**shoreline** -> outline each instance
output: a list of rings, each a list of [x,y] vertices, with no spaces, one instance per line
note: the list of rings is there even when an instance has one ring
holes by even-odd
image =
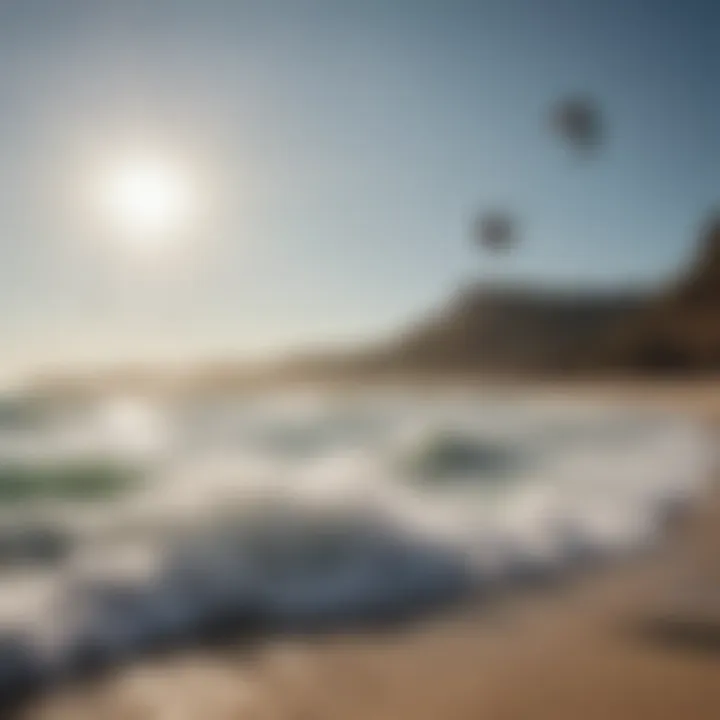
[[[468,606],[405,629],[381,634],[327,636],[308,640],[273,640],[248,654],[241,646],[216,652],[194,651],[127,670],[93,685],[51,695],[23,715],[31,720],[144,719],[172,717],[208,720],[238,718],[462,718],[574,720],[579,717],[637,720],[706,719],[720,716],[719,652],[687,645],[675,646],[641,632],[645,621],[653,618],[671,592],[690,575],[706,577],[720,547],[720,491],[715,487],[681,530],[667,539],[649,556],[587,574],[576,582],[545,592],[511,599],[495,608]],[[658,386],[637,382],[630,399],[627,385],[581,387],[530,385],[535,393],[567,393],[573,397],[614,397],[691,414],[716,428],[720,419],[720,382]],[[514,386],[513,391],[524,392],[525,386]]]

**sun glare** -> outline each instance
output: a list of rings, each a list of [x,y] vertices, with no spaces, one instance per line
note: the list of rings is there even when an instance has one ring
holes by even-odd
[[[104,211],[113,228],[130,244],[142,247],[156,247],[164,244],[183,231],[191,218],[194,198],[188,178],[171,164],[148,159],[140,159],[127,162],[109,171],[102,188],[102,203]]]

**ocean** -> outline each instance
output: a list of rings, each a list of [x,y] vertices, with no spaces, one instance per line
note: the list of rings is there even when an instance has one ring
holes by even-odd
[[[61,402],[14,394],[0,401],[0,694],[41,686],[121,664],[159,650],[166,651],[213,639],[254,637],[268,633],[312,632],[401,620],[457,601],[555,581],[656,547],[669,525],[703,492],[713,460],[713,446],[703,427],[688,417],[615,404],[477,390],[427,391],[380,388],[340,392],[309,388],[271,392],[155,399],[119,395]]]

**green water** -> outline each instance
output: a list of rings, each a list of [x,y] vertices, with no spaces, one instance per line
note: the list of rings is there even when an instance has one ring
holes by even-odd
[[[115,498],[130,488],[136,481],[137,473],[133,468],[116,463],[99,460],[74,461],[30,464],[26,463],[6,462],[0,463],[0,504],[28,503],[43,500],[92,501],[101,501]]]

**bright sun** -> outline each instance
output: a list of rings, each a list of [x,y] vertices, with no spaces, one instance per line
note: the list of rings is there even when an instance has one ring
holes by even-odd
[[[113,227],[129,244],[151,248],[163,245],[184,230],[193,212],[194,198],[188,177],[171,164],[159,160],[139,158],[109,169],[101,190],[101,200],[104,213]]]

